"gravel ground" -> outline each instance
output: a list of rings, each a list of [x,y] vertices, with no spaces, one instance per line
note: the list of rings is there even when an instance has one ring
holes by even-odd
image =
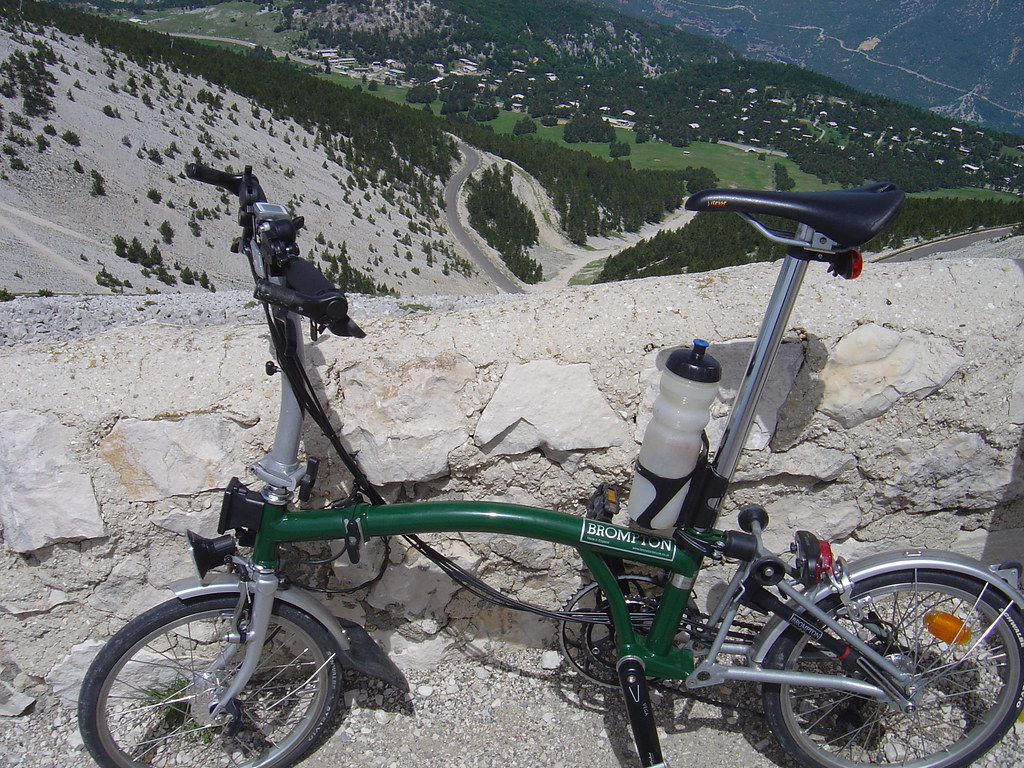
[[[193,293],[148,295],[56,295],[51,297],[23,296],[0,303],[0,347],[35,341],[52,341],[91,336],[117,326],[133,326],[153,322],[186,327],[263,322],[263,310],[248,291],[225,291],[214,293]],[[350,312],[355,320],[426,310],[443,311],[463,309],[497,301],[515,301],[514,295],[485,294],[481,295],[435,295],[401,299],[388,297],[349,296]]]
[[[299,765],[305,768],[557,768],[634,768],[638,765],[619,692],[583,681],[560,664],[552,670],[552,651],[506,646],[482,656],[473,653],[451,654],[434,670],[407,673],[412,692],[406,695],[375,682],[357,681],[346,697],[349,713],[326,743]],[[723,768],[795,768],[795,763],[781,750],[769,734],[755,685],[734,684],[706,691],[708,701],[688,698],[673,691],[654,691],[652,696],[666,762],[677,767],[693,761]],[[53,705],[26,717],[4,718],[0,726],[0,766],[23,768],[88,768],[94,765],[82,746],[72,713]],[[974,765],[990,768],[1019,768],[1024,729],[1020,723],[990,754]]]

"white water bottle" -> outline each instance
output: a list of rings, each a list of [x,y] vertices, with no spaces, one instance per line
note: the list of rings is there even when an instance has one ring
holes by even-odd
[[[671,529],[685,523],[680,517],[690,478],[704,449],[704,429],[710,418],[710,407],[716,396],[721,375],[721,365],[707,353],[708,342],[695,338],[692,348],[677,349],[670,354],[661,378],[659,392],[653,407],[653,416],[645,430],[633,479],[628,506],[628,515],[640,526],[656,530]]]

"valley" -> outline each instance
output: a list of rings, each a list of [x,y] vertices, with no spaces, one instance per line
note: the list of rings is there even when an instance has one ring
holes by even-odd
[[[892,104],[883,113],[854,97],[807,90],[825,82],[727,57],[712,69],[699,62],[722,53],[680,37],[695,62],[657,52],[657,40],[618,18],[605,38],[585,18],[544,55],[566,55],[579,35],[623,72],[617,88],[610,77],[577,75],[541,70],[552,62],[541,59],[530,69],[503,64],[509,55],[448,57],[429,83],[428,99],[415,102],[417,62],[385,58],[380,67],[333,49],[313,49],[310,23],[287,19],[273,6],[226,3],[202,9],[166,9],[103,28],[102,38],[5,25],[0,40],[4,84],[0,112],[6,130],[0,184],[0,248],[10,255],[0,263],[0,288],[8,294],[97,292],[151,293],[229,289],[248,285],[248,267],[224,248],[233,233],[231,201],[187,182],[180,170],[191,160],[234,170],[251,163],[269,191],[307,222],[302,252],[351,292],[408,296],[537,290],[596,280],[607,260],[660,232],[677,230],[691,219],[679,208],[685,191],[715,185],[771,189],[783,180],[797,190],[816,190],[902,175],[907,190],[948,179],[970,184],[954,194],[1013,200],[1024,151],[1003,145],[1009,136],[941,121],[900,126],[912,113]],[[538,225],[538,239],[528,250],[542,277],[532,286],[510,276],[501,256],[468,224],[466,180],[492,168],[512,168],[513,192]],[[634,82],[628,61],[612,53],[614,41],[630,40],[629,51],[649,51],[648,64],[662,74]],[[239,41],[240,56],[216,45],[149,33],[162,25],[181,35]],[[607,134],[572,139],[585,118]],[[680,98],[693,98],[684,112],[669,114]],[[458,0],[465,11],[480,12],[476,0]],[[391,13],[406,8],[405,0],[387,0]],[[78,16],[79,29],[106,23]],[[752,257],[739,253],[723,263],[743,263]],[[855,153],[842,164],[833,153]],[[543,54],[529,39],[518,44]],[[524,3],[526,18],[540,6]],[[982,180],[1006,172],[999,184]]]

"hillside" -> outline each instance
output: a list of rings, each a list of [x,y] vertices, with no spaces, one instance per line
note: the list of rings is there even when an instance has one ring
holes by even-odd
[[[198,160],[222,167],[252,164],[272,198],[306,217],[309,227],[303,238],[305,254],[319,260],[353,290],[414,293],[487,291],[488,286],[451,247],[440,208],[423,202],[439,197],[444,178],[410,166],[407,184],[369,167],[365,155],[325,151],[326,140],[316,127],[280,117],[236,94],[162,66],[142,67],[124,55],[48,29],[32,35],[5,28],[0,33],[0,58],[9,74],[16,62],[28,61],[48,92],[43,108],[30,108],[25,88],[8,85],[0,101],[5,119],[5,169],[0,179],[0,202],[4,223],[0,228],[0,284],[13,291],[96,292],[98,282],[136,292],[201,289],[197,277],[217,288],[243,287],[250,279],[247,265],[225,247],[234,231],[234,210],[227,197],[183,178],[183,165]],[[434,131],[436,145],[454,158],[454,143]]]
[[[1024,190],[1024,140],[1017,134],[982,129],[968,122],[978,116],[961,110],[954,118],[858,90],[837,80],[795,66],[739,58],[728,48],[587,3],[508,0],[403,0],[343,3],[306,0],[298,5],[276,4],[282,11],[281,33],[313,55],[321,54],[327,67],[364,78],[413,86],[407,100],[425,104],[456,121],[495,128],[499,108],[523,114],[551,129],[545,135],[573,146],[611,145],[610,157],[628,157],[634,146],[655,138],[682,149],[694,143],[730,142],[744,147],[784,154],[803,171],[829,184],[851,186],[878,179],[892,180],[908,191],[971,187],[1017,192]],[[222,13],[212,8],[145,18],[146,22],[168,29],[179,25],[178,16]],[[581,121],[610,123],[602,130],[569,131]],[[239,36],[246,37],[240,12],[231,26]],[[611,124],[630,131],[621,135],[613,133]],[[617,7],[638,10],[626,2]]]
[[[316,0],[297,0],[288,14],[289,25],[308,44],[337,47],[366,62],[393,57],[398,50],[407,74],[436,73],[435,64],[470,59],[479,67],[498,74],[528,67],[564,77],[587,74],[598,68],[610,74],[656,76],[675,70],[685,63],[733,57],[732,50],[716,41],[602,9],[588,3],[539,0],[391,0],[350,0],[343,2]]]
[[[321,262],[328,276],[348,290],[365,293],[461,293],[493,290],[492,278],[483,278],[470,256],[487,272],[492,257],[452,238],[459,226],[458,188],[447,184],[462,154],[447,129],[463,129],[418,110],[395,105],[256,55],[243,55],[32,2],[9,7],[0,54],[0,109],[10,116],[0,199],[12,222],[3,229],[8,249],[16,253],[0,272],[1,287],[13,292],[87,290],[167,291],[198,284],[207,289],[236,284],[246,270],[214,243],[233,235],[229,227],[211,236],[206,225],[230,212],[227,199],[186,183],[180,168],[196,159],[221,167],[254,164],[268,192],[313,224],[305,238],[306,254]],[[709,184],[715,177],[707,171],[637,171],[548,144],[500,141],[493,133],[481,133],[474,141],[537,176],[554,212],[553,222],[579,247],[591,236],[639,231],[678,207],[689,183]],[[58,24],[64,33],[17,20],[23,14],[37,25]],[[52,265],[71,273],[69,281],[56,280]],[[40,272],[32,263],[39,258],[51,265]]]
[[[747,56],[803,66],[862,89],[941,112],[953,118],[1020,133],[1024,132],[1024,81],[1020,76],[1020,48],[1024,33],[1019,3],[1008,0],[917,0],[895,3],[884,0],[841,0],[823,3],[806,0],[747,0],[741,3],[718,4],[677,0],[600,0],[603,4],[711,36],[727,43]]]
[[[0,288],[11,293],[125,291],[136,293],[225,289],[247,284],[248,267],[225,249],[234,231],[230,200],[183,178],[183,164],[196,159],[219,167],[253,164],[270,194],[307,220],[302,246],[338,284],[353,292],[403,295],[494,291],[493,257],[472,238],[457,236],[468,214],[460,186],[481,148],[487,157],[478,174],[494,163],[514,165],[515,194],[526,202],[540,230],[538,245],[527,245],[529,282],[564,285],[581,267],[594,275],[601,260],[680,221],[665,216],[677,209],[685,192],[717,183],[708,169],[634,172],[625,162],[609,163],[549,141],[504,135],[456,110],[446,122],[422,109],[399,106],[287,66],[55,8],[27,3],[23,11],[39,21],[60,20],[64,33],[38,26],[19,27],[11,14],[0,32],[0,116],[6,124],[0,180],[0,245],[9,256],[0,262]],[[814,110],[824,78],[790,68],[727,60],[718,65],[700,64],[602,96],[635,99],[650,106],[649,125],[667,136],[681,129],[671,105],[693,94],[678,84],[700,92],[729,81],[706,101],[708,116],[701,125],[681,127],[684,135],[725,130],[712,109],[735,109],[748,141],[755,143],[754,126],[795,122],[779,115]],[[844,182],[851,173],[901,181],[905,188],[941,183],[928,122],[904,141],[891,128],[857,146],[858,162],[837,163],[825,149],[838,146],[837,131],[825,127],[820,112],[814,123],[790,126],[797,131],[820,130],[818,140],[786,139],[788,152],[829,180]],[[960,130],[959,140],[993,161],[1012,163],[1013,155],[992,154],[1002,137]],[[545,93],[568,82],[555,76],[524,85],[525,96],[542,111]],[[854,102],[830,97],[828,109],[863,116]],[[777,75],[774,90],[740,89],[743,82],[761,82],[767,73]],[[873,111],[876,122],[905,116],[900,104]],[[495,197],[489,217],[516,207],[510,191],[504,203]],[[547,114],[567,136],[573,122]],[[631,141],[640,141],[643,128],[637,123]],[[485,82],[480,98],[495,98]],[[916,154],[925,164],[900,161]]]

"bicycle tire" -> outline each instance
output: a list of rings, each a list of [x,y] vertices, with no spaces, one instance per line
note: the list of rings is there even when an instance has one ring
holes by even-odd
[[[805,768],[862,768],[866,766],[898,765],[907,768],[956,768],[971,764],[993,747],[1014,724],[1024,705],[1024,618],[1016,607],[985,583],[954,572],[909,568],[857,582],[852,594],[877,627],[884,627],[886,638],[845,617],[842,603],[833,596],[820,605],[829,615],[874,644],[881,654],[910,672],[932,674],[912,713],[902,713],[877,700],[833,690],[786,684],[763,684],[762,695],[769,727],[784,749]],[[803,634],[790,629],[768,650],[766,668],[847,674],[838,661],[815,649]],[[925,613],[939,611],[954,616],[961,624],[944,641],[927,629]]]
[[[197,768],[283,768],[297,762],[329,736],[337,724],[343,672],[337,644],[324,627],[312,617],[291,605],[276,601],[258,668],[238,697],[243,715],[221,724],[210,722],[208,704],[215,687],[224,684],[241,662],[245,646],[237,646],[221,672],[210,673],[212,662],[231,645],[222,639],[225,630],[232,628],[237,595],[214,595],[187,601],[173,599],[140,615],[115,634],[95,658],[84,679],[78,706],[79,727],[86,747],[101,768],[134,768],[158,765],[193,766]]]

